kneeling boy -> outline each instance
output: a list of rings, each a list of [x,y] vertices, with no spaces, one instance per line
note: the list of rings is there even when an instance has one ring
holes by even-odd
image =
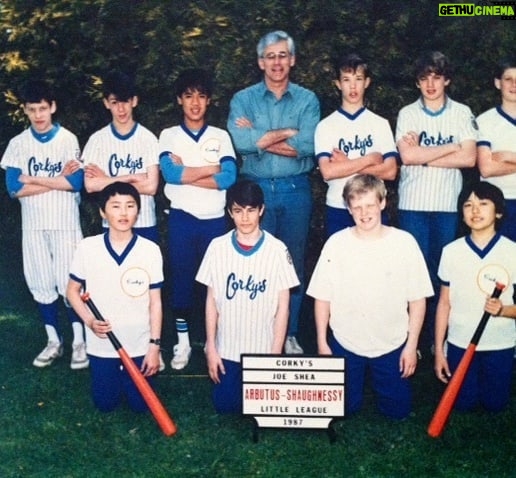
[[[241,353],[261,353],[280,354],[284,344],[288,320],[289,289],[299,284],[289,252],[282,242],[260,228],[260,220],[264,212],[264,197],[261,189],[255,182],[244,180],[230,187],[227,192],[227,209],[235,224],[235,229],[211,241],[195,279],[208,287],[206,303],[206,343],[205,347],[209,376],[215,384],[212,397],[214,406],[218,413],[237,413],[242,411],[242,386]]]
[[[100,196],[100,214],[108,223],[109,232],[84,239],[78,246],[72,265],[67,291],[68,300],[86,325],[87,350],[90,360],[93,400],[99,410],[108,412],[117,408],[124,394],[130,407],[135,411],[147,411],[147,405],[128,374],[123,368],[117,352],[107,338],[107,332],[113,331],[126,350],[148,378],[157,373],[159,368],[159,354],[162,319],[161,288],[163,283],[162,256],[157,244],[134,233],[132,229],[137,219],[140,207],[140,195],[130,183],[114,182],[103,189]],[[91,297],[108,322],[97,321],[81,299],[82,290],[87,290]]]

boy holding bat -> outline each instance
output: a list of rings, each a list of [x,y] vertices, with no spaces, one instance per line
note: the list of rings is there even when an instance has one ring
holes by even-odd
[[[516,330],[514,320],[516,313],[513,297],[514,287],[516,283],[516,244],[498,232],[505,210],[503,194],[499,188],[485,181],[468,185],[459,196],[458,205],[469,234],[450,243],[443,250],[438,273],[442,283],[435,321],[435,372],[439,380],[446,383],[457,367],[473,336],[483,309],[492,314],[477,345],[476,352],[465,378],[455,404],[457,410],[470,410],[480,405],[490,411],[499,411],[507,406],[510,396]],[[499,299],[489,297],[497,282],[507,286]]]
[[[212,398],[217,413],[240,413],[242,409],[242,372],[240,360],[242,353],[260,353],[281,354],[287,329],[289,304],[289,290],[299,284],[290,254],[284,243],[260,228],[260,221],[264,211],[264,194],[259,185],[249,180],[243,180],[230,187],[227,192],[227,209],[236,226],[228,233],[213,240],[207,250],[196,277],[197,281],[207,286],[206,313],[206,338],[205,351],[209,375],[214,383]]]
[[[117,408],[124,394],[130,407],[135,411],[147,411],[147,405],[121,363],[118,353],[107,338],[107,332],[113,331],[125,349],[148,379],[158,372],[161,328],[162,322],[161,289],[163,282],[162,257],[157,244],[134,233],[132,229],[137,220],[140,207],[140,196],[135,187],[128,183],[114,182],[105,187],[100,194],[100,215],[108,223],[108,232],[84,239],[78,246],[71,268],[67,291],[68,299],[86,326],[87,351],[90,359],[93,401],[98,410],[109,412]],[[97,320],[81,299],[82,291],[87,291],[108,322]]]

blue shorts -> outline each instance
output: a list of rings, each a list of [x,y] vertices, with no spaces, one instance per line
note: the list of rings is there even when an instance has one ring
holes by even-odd
[[[89,355],[91,376],[92,396],[95,407],[101,411],[106,412],[110,412],[117,408],[125,397],[129,406],[134,412],[145,412],[149,409],[147,405],[119,358],[108,358]],[[141,367],[144,357],[134,357],[133,359],[139,369]],[[152,386],[153,380],[147,376],[147,379]]]
[[[510,399],[514,352],[514,348],[500,350],[475,352],[473,359],[465,378],[455,404],[456,409],[462,411],[468,411],[480,406],[489,411],[496,412],[503,410],[508,404]],[[447,360],[451,371],[455,371],[466,350],[448,342]]]
[[[409,378],[401,378],[401,373],[399,369],[399,359],[405,344],[391,352],[381,356],[372,358],[357,355],[343,348],[332,335],[329,344],[334,356],[345,357],[345,411],[347,415],[357,412],[362,407],[366,372],[370,371],[372,387],[376,395],[376,401],[379,411],[385,416],[396,419],[402,419],[408,416],[412,408],[412,392]]]
[[[241,363],[222,359],[225,369],[225,375],[220,374],[220,383],[213,386],[212,397],[212,401],[216,412],[220,414],[229,413],[242,413],[243,402],[242,391],[242,370]]]

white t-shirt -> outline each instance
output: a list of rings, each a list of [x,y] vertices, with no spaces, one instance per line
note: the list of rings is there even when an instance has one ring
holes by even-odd
[[[161,288],[163,284],[162,256],[159,247],[153,242],[135,234],[123,253],[119,255],[113,250],[109,242],[108,233],[84,238],[78,246],[71,266],[70,277],[74,280],[81,282],[102,315],[112,324],[114,333],[130,356],[144,356],[148,351],[150,335],[149,290],[153,288]],[[86,327],[87,352],[95,356],[104,357],[119,357],[109,340],[97,337],[90,329]]]
[[[417,300],[433,295],[432,286],[423,256],[414,238],[407,232],[391,227],[386,227],[384,236],[376,240],[365,240],[357,237],[353,226],[333,234],[326,242],[317,263],[307,290],[307,295],[323,301],[330,302],[330,314],[329,325],[337,341],[345,348],[356,354],[368,357],[376,357],[392,351],[403,344],[407,337],[408,327],[408,302]]]
[[[448,324],[448,335],[447,340],[458,347],[467,348],[470,342],[483,314],[486,297],[491,295],[496,281],[502,282],[507,286],[501,296],[503,304],[512,304],[513,287],[516,282],[516,243],[503,236],[496,235],[490,243],[482,251],[475,245],[469,236],[458,239],[444,247],[438,271],[439,279],[449,288],[451,307]],[[516,329],[514,320],[501,317],[491,317],[478,343],[477,350],[498,350],[513,347],[516,339]]]

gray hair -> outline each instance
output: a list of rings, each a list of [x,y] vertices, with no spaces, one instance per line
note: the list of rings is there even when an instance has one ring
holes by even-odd
[[[259,41],[257,45],[257,54],[258,58],[262,58],[264,53],[265,49],[271,45],[278,43],[282,41],[287,41],[288,50],[291,55],[295,56],[295,47],[294,40],[286,32],[279,30],[270,32],[263,36]]]

